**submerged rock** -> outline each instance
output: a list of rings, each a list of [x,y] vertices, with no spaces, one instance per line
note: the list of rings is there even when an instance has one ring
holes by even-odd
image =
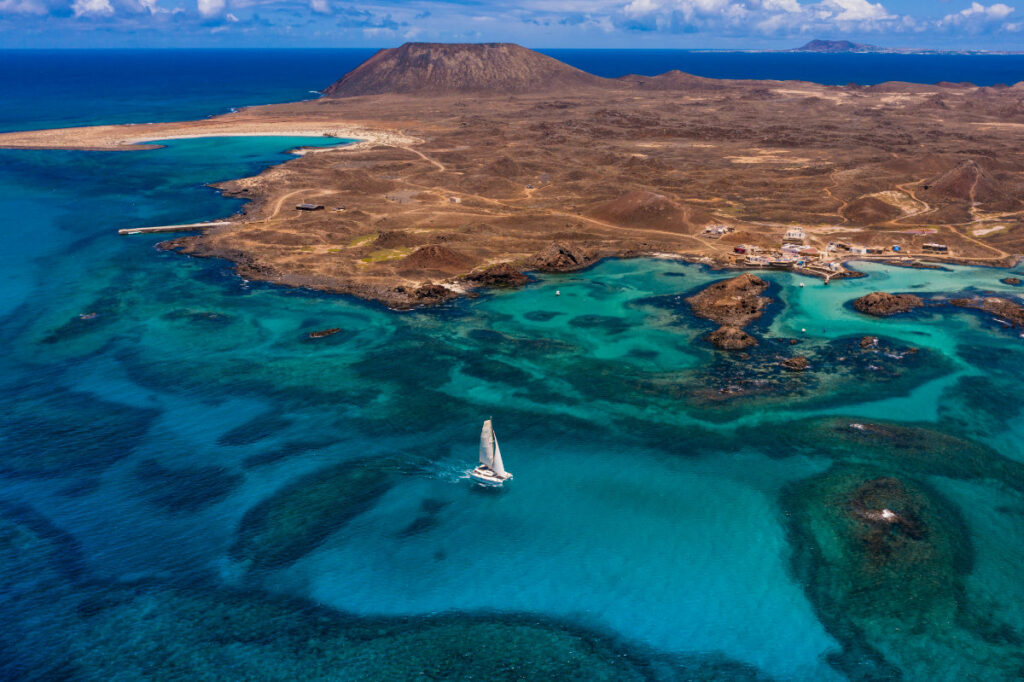
[[[914,476],[937,475],[964,480],[995,479],[1024,493],[1024,464],[1004,457],[988,446],[944,431],[933,425],[904,424],[879,420],[837,416],[827,416],[758,425],[755,431],[737,433],[740,440],[758,438],[776,456],[813,455],[850,463],[868,463],[890,471]]]
[[[341,330],[341,328],[330,328],[311,332],[308,333],[308,338],[312,339],[316,339],[323,338],[339,333]]]
[[[879,317],[884,317],[907,312],[916,308],[922,307],[924,303],[921,298],[913,294],[892,294],[884,292],[872,292],[853,301],[853,308],[862,313]]]
[[[810,364],[807,358],[803,356],[797,356],[785,359],[779,363],[785,370],[801,372],[807,370]]]
[[[1001,282],[1012,286],[1020,286],[1022,282],[1020,278],[1014,277],[1008,277],[1001,280]]]
[[[933,490],[909,477],[884,475],[877,468],[839,465],[819,476],[790,487],[784,494],[784,505],[791,528],[794,569],[825,626],[844,648],[841,654],[830,656],[830,663],[851,679],[950,679],[949,661],[957,661],[956,679],[1013,680],[1024,670],[1024,649],[1019,638],[1003,625],[992,621],[987,608],[972,603],[965,583],[972,564],[971,544],[965,526],[955,507]]]

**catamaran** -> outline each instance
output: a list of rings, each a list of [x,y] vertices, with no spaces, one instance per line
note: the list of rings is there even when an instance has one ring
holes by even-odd
[[[492,423],[489,419],[484,421],[481,433],[479,452],[479,465],[470,473],[470,477],[479,482],[489,485],[501,485],[504,481],[512,479],[512,474],[505,471],[502,460],[499,446],[492,427]]]

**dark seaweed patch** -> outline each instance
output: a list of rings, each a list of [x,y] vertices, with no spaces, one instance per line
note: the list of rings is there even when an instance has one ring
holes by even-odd
[[[276,412],[267,412],[253,418],[221,435],[217,441],[217,445],[228,446],[234,446],[249,445],[274,435],[278,432],[288,428],[291,424],[291,420],[281,416]]]
[[[186,468],[168,468],[153,460],[146,460],[138,465],[135,470],[135,476],[140,485],[137,492],[152,504],[165,510],[176,513],[196,512],[224,499],[241,483],[242,477],[221,467],[209,466]]]
[[[321,439],[317,440],[301,440],[289,441],[275,448],[247,456],[243,461],[243,467],[252,468],[272,464],[294,456],[301,455],[305,453],[330,447],[337,442],[333,439]]]
[[[590,314],[574,317],[568,322],[571,326],[582,329],[594,330],[598,330],[610,335],[620,334],[630,329],[632,325],[626,320],[622,318],[610,316]]]
[[[90,394],[65,391],[55,388],[42,395],[35,391],[12,395],[0,411],[0,431],[4,436],[4,446],[0,453],[0,470],[10,475],[48,477],[98,471],[130,454],[141,441],[159,414],[158,410],[111,403]]]
[[[563,314],[565,314],[561,312],[539,310],[535,311],[531,311],[524,313],[523,317],[527,320],[537,322],[545,322]]]
[[[315,549],[349,521],[367,510],[393,486],[397,470],[381,459],[349,462],[308,475],[288,485],[247,512],[243,518],[230,553],[235,559],[248,562],[255,568],[275,568],[288,565]]]

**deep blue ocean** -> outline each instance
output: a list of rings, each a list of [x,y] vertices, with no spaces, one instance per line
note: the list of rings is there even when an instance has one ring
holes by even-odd
[[[160,121],[202,117],[225,112],[233,107],[310,98],[375,52],[371,49],[258,50],[0,50],[0,84],[4,97],[0,113],[0,130],[82,124]],[[674,69],[714,78],[802,80],[830,84],[873,84],[894,80],[923,83],[970,81],[979,85],[1012,84],[1024,79],[1024,55],[929,55],[708,52],[680,50],[540,50],[575,67],[609,78],[630,74],[655,75]]]
[[[522,290],[493,292],[436,309],[398,313],[352,299],[244,282],[227,263],[156,251],[157,236],[117,236],[120,227],[220,218],[241,206],[206,185],[286,161],[294,146],[335,141],[268,137],[178,140],[160,149],[132,152],[0,151],[0,608],[0,679],[319,680],[1020,680],[1024,675],[1024,417],[1016,397],[1024,377],[1024,338],[992,321],[949,306],[890,320],[864,317],[847,304],[870,290],[910,291],[928,298],[983,290],[1020,298],[1003,271],[963,267],[927,271],[860,264],[867,277],[823,285],[789,273],[765,273],[773,303],[755,328],[763,343],[745,357],[716,354],[703,338],[711,327],[690,314],[683,296],[727,275],[668,260],[608,260],[582,273],[542,276]],[[0,55],[0,128],[196,118],[251,104],[308,98],[368,54],[363,51],[9,52]],[[564,58],[609,74],[698,67],[737,70],[713,75],[856,81],[858,58],[803,55],[768,75],[760,56],[711,53],[643,53],[610,58],[575,52]],[[936,58],[930,66],[887,55],[871,79],[1006,81],[1021,58]],[[492,416],[512,482],[497,491],[470,483],[482,420]],[[811,359],[806,373],[784,373],[777,362],[796,353]],[[898,525],[865,520],[884,509],[894,510]],[[307,333],[330,326],[342,332],[312,341]]]

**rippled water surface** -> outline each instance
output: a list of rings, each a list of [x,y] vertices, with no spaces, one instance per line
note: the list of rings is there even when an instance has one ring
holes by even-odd
[[[117,237],[116,228],[223,217],[239,208],[203,183],[254,173],[305,140],[290,138],[178,140],[159,150],[130,153],[0,151],[0,212],[5,238],[0,296],[0,602],[9,622],[0,635],[0,669],[5,677],[236,679],[405,679],[411,677],[505,679],[1018,679],[1024,669],[1024,599],[1019,568],[1024,557],[1024,425],[1015,396],[1024,372],[1019,335],[972,313],[941,310],[888,321],[865,318],[846,303],[877,289],[932,295],[980,289],[1017,297],[1002,271],[980,269],[914,270],[862,264],[866,278],[832,283],[768,272],[774,303],[753,329],[763,342],[744,359],[713,352],[703,338],[712,326],[691,316],[682,296],[728,274],[660,260],[606,261],[583,273],[543,276],[522,290],[497,292],[432,310],[396,314],[374,304],[245,282],[224,262],[196,260],[156,251],[157,236]],[[492,416],[513,481],[500,491],[469,483],[481,423]],[[811,359],[808,373],[787,373],[777,362],[798,353]],[[872,525],[865,512],[895,509],[902,526]],[[315,341],[307,333],[330,326],[343,331]],[[860,346],[864,335],[879,336],[878,348]]]

